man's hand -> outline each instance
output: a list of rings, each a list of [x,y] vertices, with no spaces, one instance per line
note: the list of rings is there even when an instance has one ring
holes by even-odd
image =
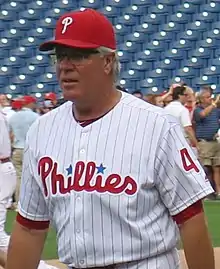
[[[8,251],[7,261],[6,265],[6,269],[22,269],[26,268],[31,269],[37,269],[41,256],[44,244],[47,234],[47,230],[32,230],[22,226],[17,222],[16,222],[12,233]]]
[[[205,218],[204,213],[200,213],[190,219],[180,226],[180,231],[181,237],[183,244],[187,263],[189,269],[215,269],[214,254],[212,245],[210,240],[207,226]]]

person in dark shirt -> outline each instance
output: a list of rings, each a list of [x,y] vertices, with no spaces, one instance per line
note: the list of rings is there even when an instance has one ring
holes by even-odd
[[[194,111],[193,117],[195,125],[196,139],[197,137],[199,150],[199,155],[201,163],[205,166],[211,166],[213,170],[213,178],[215,183],[216,189],[216,198],[220,200],[220,144],[217,140],[217,134],[220,127],[220,110],[217,106],[220,100],[220,94],[214,102],[212,99],[212,92],[208,89],[203,89],[200,93],[200,103]]]

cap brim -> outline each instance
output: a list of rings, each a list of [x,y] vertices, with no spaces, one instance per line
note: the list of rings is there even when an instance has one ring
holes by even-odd
[[[56,45],[62,45],[75,48],[88,48],[95,49],[101,46],[96,44],[91,43],[87,43],[77,40],[62,39],[60,40],[55,40],[46,42],[40,45],[39,50],[42,51],[50,51],[54,49]]]

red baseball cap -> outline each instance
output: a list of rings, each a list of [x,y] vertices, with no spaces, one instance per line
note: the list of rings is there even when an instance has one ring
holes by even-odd
[[[56,94],[52,92],[48,92],[50,93],[46,93],[44,96],[45,99],[48,100],[54,101],[58,98],[56,98]]]
[[[37,99],[35,97],[29,96],[23,96],[22,99],[24,105],[27,105],[32,103],[36,103]]]
[[[13,99],[11,105],[12,109],[21,109],[23,105],[23,101],[19,99],[15,99],[14,101]]]
[[[55,40],[49,41],[41,44],[39,49],[42,51],[46,51],[53,50],[56,45],[63,45],[76,48],[90,48],[94,49],[98,48],[102,46],[115,50],[116,48],[116,40],[115,36],[114,29],[110,21],[102,14],[95,10],[91,9],[86,9],[83,11],[76,11],[68,13],[60,17],[57,23],[56,27],[55,36]]]

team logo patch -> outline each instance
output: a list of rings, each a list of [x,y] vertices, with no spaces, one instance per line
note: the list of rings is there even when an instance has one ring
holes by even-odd
[[[123,177],[116,173],[105,175],[105,171],[108,169],[102,163],[98,165],[94,162],[90,161],[91,162],[78,161],[74,166],[70,164],[65,170],[66,173],[64,174],[58,172],[59,168],[58,163],[54,161],[49,157],[44,157],[39,160],[38,165],[38,173],[42,181],[45,195],[47,198],[49,195],[49,188],[52,195],[61,194],[66,194],[72,191],[79,192],[83,191],[92,192],[118,194],[134,195],[137,191],[137,183],[132,177],[128,176]]]
[[[72,17],[66,17],[62,20],[61,24],[62,22],[63,27],[61,33],[64,34],[67,30],[68,27],[74,22]]]

